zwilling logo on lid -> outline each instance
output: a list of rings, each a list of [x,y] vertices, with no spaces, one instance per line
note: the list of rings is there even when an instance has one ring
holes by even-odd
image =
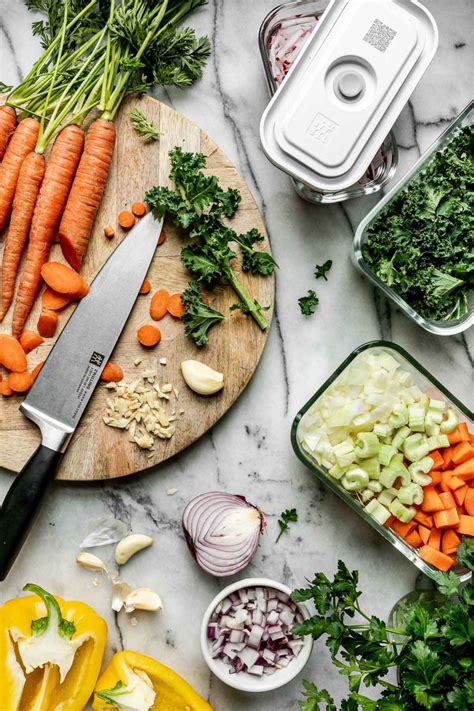
[[[307,130],[307,134],[311,136],[323,144],[327,144],[330,140],[335,130],[339,125],[322,114],[318,112],[311,122]]]

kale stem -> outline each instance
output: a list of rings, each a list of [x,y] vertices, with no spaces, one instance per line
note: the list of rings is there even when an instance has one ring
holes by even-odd
[[[226,277],[243,303],[245,304],[249,311],[249,312],[262,330],[266,329],[268,325],[264,317],[247,290],[239,280],[229,265],[226,269],[225,272]]]

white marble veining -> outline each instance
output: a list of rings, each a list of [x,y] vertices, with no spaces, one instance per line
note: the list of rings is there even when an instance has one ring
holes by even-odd
[[[347,684],[332,667],[322,643],[318,643],[303,675],[282,690],[257,697],[235,692],[210,675],[199,651],[199,621],[211,597],[226,584],[201,573],[186,549],[179,523],[185,502],[197,493],[214,488],[244,494],[267,513],[268,528],[258,552],[245,575],[267,575],[295,587],[319,569],[331,574],[338,558],[359,569],[366,605],[382,618],[386,617],[394,601],[413,588],[417,570],[339,501],[319,485],[293,455],[289,440],[290,425],[297,410],[356,345],[382,337],[402,345],[458,396],[472,406],[473,333],[451,338],[438,338],[421,330],[386,302],[352,267],[349,255],[354,228],[378,198],[360,199],[331,207],[306,205],[295,195],[288,179],[265,159],[258,140],[258,121],[268,98],[257,45],[258,25],[277,0],[213,0],[191,20],[198,29],[211,37],[214,53],[201,83],[188,91],[160,91],[155,94],[203,127],[237,164],[262,208],[278,263],[276,311],[266,351],[252,382],[236,404],[215,428],[182,455],[154,470],[110,484],[85,485],[59,484],[48,499],[29,539],[6,582],[0,585],[0,601],[17,595],[25,583],[33,580],[61,596],[89,601],[107,620],[109,629],[108,655],[121,648],[131,648],[156,657],[183,674],[218,711],[259,711],[296,709],[303,678],[308,678],[342,696]],[[472,0],[426,0],[440,27],[440,45],[437,55],[396,124],[395,131],[400,148],[399,178],[472,96]],[[94,588],[93,574],[78,568],[74,562],[78,544],[92,521],[112,514],[125,521],[131,528],[154,536],[155,545],[132,560],[123,572],[131,584],[156,588],[164,599],[165,611],[155,616],[141,613],[134,628],[123,614],[110,613],[105,582]],[[0,0],[0,79],[7,83],[17,83],[39,52],[38,44],[30,35],[31,17],[21,0]],[[274,546],[279,512],[296,505],[300,521]],[[316,285],[321,306],[309,320],[299,314],[297,298]],[[312,265],[330,258],[334,261],[328,284],[315,284]],[[11,473],[0,471],[0,496],[11,483]],[[174,497],[165,496],[170,486],[179,489]]]

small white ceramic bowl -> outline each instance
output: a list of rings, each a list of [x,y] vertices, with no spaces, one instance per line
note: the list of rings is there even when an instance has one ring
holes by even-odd
[[[221,660],[211,657],[207,636],[207,628],[211,617],[218,604],[230,594],[242,588],[255,587],[268,587],[286,593],[289,597],[292,590],[283,584],[266,578],[249,578],[231,584],[218,593],[208,607],[203,617],[201,628],[201,647],[204,658],[209,668],[218,678],[229,686],[242,691],[251,692],[264,692],[276,689],[288,683],[301,672],[308,660],[313,646],[313,639],[309,636],[304,637],[304,644],[298,656],[291,661],[288,666],[280,669],[271,675],[254,676],[245,672],[229,673],[230,667]],[[307,606],[301,603],[297,603],[298,608],[305,620],[311,616]]]

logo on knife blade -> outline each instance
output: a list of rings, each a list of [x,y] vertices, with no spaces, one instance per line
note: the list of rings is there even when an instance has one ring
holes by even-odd
[[[105,356],[97,352],[93,352],[93,353],[89,361],[89,363],[98,367],[100,367],[102,364],[105,358]]]

